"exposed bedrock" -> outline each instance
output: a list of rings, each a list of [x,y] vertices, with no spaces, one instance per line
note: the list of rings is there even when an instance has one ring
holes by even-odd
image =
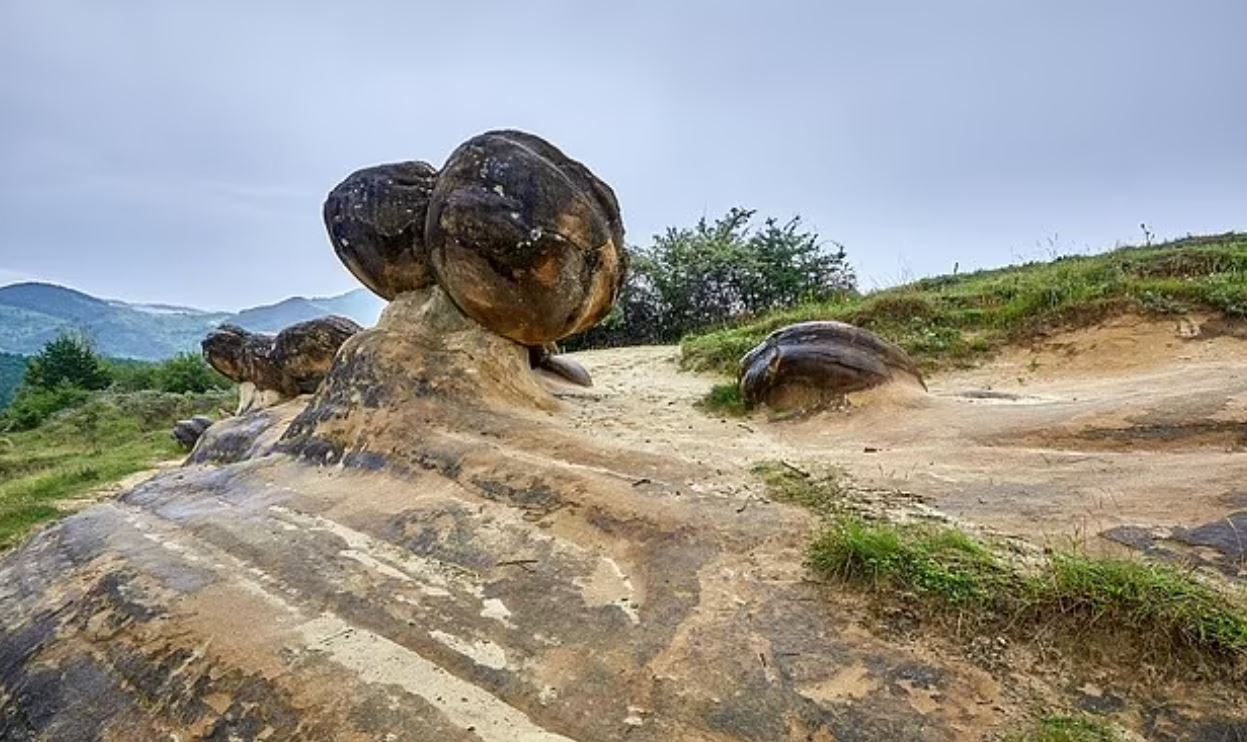
[[[213,423],[212,419],[205,416],[195,416],[189,419],[176,421],[171,437],[182,447],[188,450],[192,449],[203,434]]]
[[[926,390],[919,368],[902,349],[867,330],[844,323],[829,321],[816,321],[795,324],[775,331],[741,359],[739,383],[746,405],[752,407],[763,404],[777,411],[814,409],[843,400],[844,396],[894,382]]]
[[[322,458],[322,450],[334,460],[348,452],[392,453],[418,438],[416,429],[435,419],[465,430],[476,426],[476,419],[499,411],[552,410],[558,403],[530,368],[530,348],[491,332],[464,315],[442,290],[435,286],[421,291],[404,293],[389,304],[376,327],[357,334],[343,345],[333,366],[303,412],[293,421],[282,442],[283,449]]]
[[[253,333],[234,325],[225,325],[211,332],[202,343],[203,355],[210,365],[228,378],[240,384],[240,412],[263,407],[300,394],[314,391],[328,372],[339,347],[350,337],[363,328],[345,317],[331,316],[290,325],[275,336]]]
[[[330,192],[323,206],[323,218],[336,254],[352,274],[368,288],[386,300],[391,300],[401,293],[426,287],[434,282],[424,236],[426,213],[437,175],[436,169],[426,162],[410,161],[375,166],[355,171]]]
[[[489,329],[524,345],[539,346],[589,329],[610,311],[623,281],[626,264],[623,226],[614,192],[585,167],[539,137],[516,131],[493,131],[472,138],[453,152],[439,175],[429,203],[425,235],[437,281],[464,313]]]

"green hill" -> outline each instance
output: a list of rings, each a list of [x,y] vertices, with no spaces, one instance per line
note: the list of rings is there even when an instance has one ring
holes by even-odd
[[[1217,236],[1193,237],[1153,246],[1124,248],[1097,255],[1064,257],[1053,261],[923,279],[906,285],[832,302],[806,305],[743,321],[735,326],[684,338],[681,344],[683,365],[688,368],[734,374],[739,358],[773,331],[788,324],[812,320],[839,320],[867,328],[901,345],[926,369],[965,364],[991,354],[1006,344],[1057,328],[1084,326],[1129,310],[1167,316],[1202,310],[1240,317],[1247,316],[1247,233],[1229,233]]]
[[[25,356],[7,353],[0,353],[0,411],[4,410],[8,405],[21,382],[25,373],[27,360]]]
[[[102,299],[65,287],[43,283],[22,283],[0,287],[0,352],[30,355],[38,352],[46,343],[67,332],[79,333],[89,337],[100,354],[112,357],[161,361],[182,352],[198,352],[199,343],[209,330],[223,323],[230,322],[258,332],[276,332],[290,324],[331,314],[345,315],[366,326],[375,323],[384,302],[362,289],[339,296],[323,298],[294,297],[275,304],[246,309],[236,313],[202,311],[193,308],[136,304]]]

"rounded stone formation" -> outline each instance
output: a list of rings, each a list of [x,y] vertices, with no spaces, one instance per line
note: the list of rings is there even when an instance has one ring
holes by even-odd
[[[203,357],[213,368],[231,380],[239,383],[250,382],[262,389],[281,389],[283,385],[282,373],[272,361],[271,354],[275,338],[270,335],[253,333],[238,326],[226,324],[211,331],[201,344]]]
[[[428,209],[425,237],[437,282],[465,314],[498,334],[525,345],[538,346],[584,331],[602,319],[611,310],[624,278],[626,258],[622,221],[614,192],[585,167],[539,137],[516,131],[494,131],[472,138],[452,153],[436,182]]]
[[[388,301],[400,293],[425,287],[434,282],[424,236],[427,209],[437,175],[436,168],[425,162],[410,161],[370,167],[354,172],[329,193],[323,208],[324,221],[336,254],[354,276],[375,293]]]
[[[315,391],[331,367],[334,357],[343,343],[362,328],[350,319],[338,316],[328,316],[291,325],[274,336],[250,332],[235,325],[224,325],[211,332],[201,343],[203,354],[210,366],[239,384],[252,383],[260,391],[275,391],[286,397]]]
[[[870,331],[841,322],[817,321],[790,325],[774,332],[741,359],[739,384],[747,408],[762,404],[780,411],[818,407],[843,398],[846,394],[861,391],[890,382],[906,380],[925,388],[920,372],[905,351]]]
[[[339,316],[329,316],[292,325],[282,330],[275,339],[271,353],[272,360],[295,388],[298,393],[313,393],[332,366],[335,355],[344,342],[363,328],[352,320]]]

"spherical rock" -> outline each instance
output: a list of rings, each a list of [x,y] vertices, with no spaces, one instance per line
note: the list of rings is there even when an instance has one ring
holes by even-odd
[[[516,131],[493,131],[473,138],[454,151],[438,177],[428,207],[425,238],[438,283],[465,314],[493,331],[525,345],[538,346],[588,329],[610,312],[624,277],[626,257],[622,222],[614,192],[581,164],[537,136]]]
[[[867,330],[841,322],[817,321],[791,325],[775,331],[740,360],[740,387],[747,407],[763,404],[780,411],[818,407],[850,394],[895,381],[907,382],[925,389],[920,372],[904,350]]]
[[[195,416],[191,418],[177,421],[172,432],[173,439],[183,448],[187,450],[192,449],[203,434],[213,423],[212,419],[205,416]]]
[[[271,352],[271,358],[299,394],[314,392],[332,366],[335,355],[344,342],[363,328],[352,320],[339,316],[329,316],[292,325],[282,330],[275,339]]]
[[[250,382],[262,389],[282,389],[284,385],[283,374],[270,357],[275,339],[272,335],[253,333],[235,325],[223,325],[211,332],[201,343],[204,358],[214,369],[235,382]]]
[[[426,213],[438,171],[429,164],[419,160],[367,167],[352,174],[330,192],[323,207],[324,222],[337,255],[355,277],[376,294],[391,301],[397,294],[431,285],[433,279],[424,237]]]

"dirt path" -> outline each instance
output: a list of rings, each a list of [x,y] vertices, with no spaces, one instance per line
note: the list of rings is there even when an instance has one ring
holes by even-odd
[[[718,378],[679,372],[675,347],[628,348],[578,354],[596,378],[597,390],[576,397],[570,413],[574,427],[607,439],[614,446],[711,465],[722,474],[718,489],[752,491],[751,463],[778,458],[801,464],[841,467],[863,486],[899,488],[917,494],[948,514],[1042,542],[1069,539],[1103,547],[1096,536],[1179,549],[1172,536],[1201,528],[1196,551],[1238,575],[1246,549],[1236,540],[1237,521],[1247,520],[1247,341],[1229,335],[1192,337],[1194,322],[1154,323],[1127,316],[1102,327],[1054,337],[1031,348],[1012,351],[984,367],[930,377],[930,394],[859,399],[856,408],[803,421],[769,422],[764,412],[747,419],[711,417],[692,407]]]

